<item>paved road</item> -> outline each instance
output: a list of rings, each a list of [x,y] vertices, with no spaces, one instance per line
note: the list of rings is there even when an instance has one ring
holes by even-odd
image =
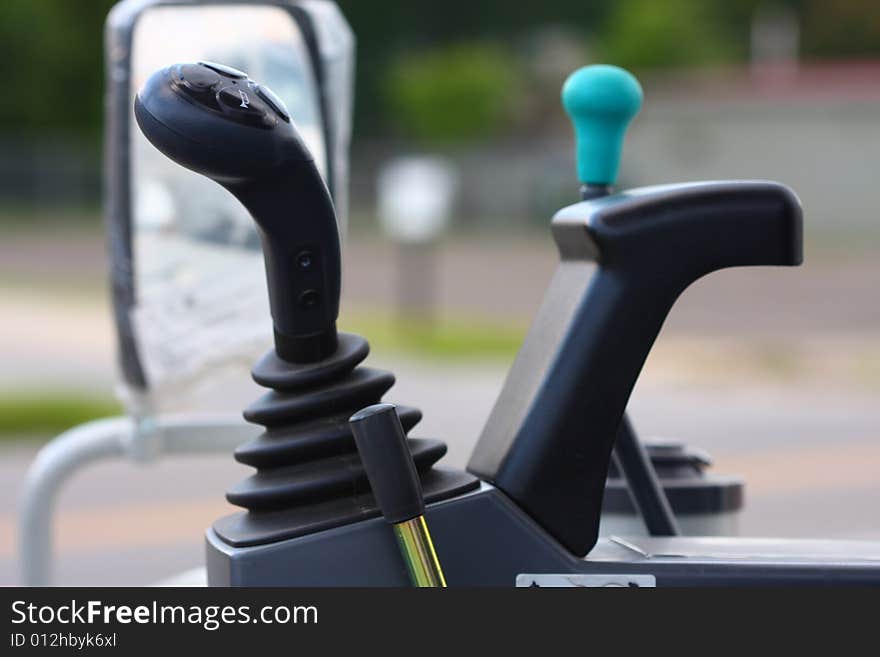
[[[640,384],[631,408],[639,429],[645,434],[679,439],[706,448],[715,456],[717,471],[743,474],[747,479],[747,509],[742,519],[742,534],[769,536],[830,536],[880,539],[880,414],[875,396],[821,390],[793,395],[781,387],[693,390],[648,380]],[[67,584],[146,584],[201,562],[203,528],[230,509],[222,499],[223,490],[248,472],[225,455],[202,458],[182,458],[141,468],[119,463],[103,463],[79,474],[67,487],[59,509],[57,582]],[[504,369],[433,366],[404,362],[394,364],[399,379],[391,400],[421,403],[426,417],[416,434],[443,437],[450,445],[448,464],[463,465],[495,397]],[[15,500],[32,448],[4,451],[0,466],[0,498]],[[0,509],[0,583],[13,583],[16,577],[13,549],[14,519],[11,507]]]
[[[866,302],[875,298],[880,281],[880,270],[875,257],[876,233],[868,233],[860,240],[854,237],[843,253],[824,247],[820,235],[807,242],[805,265],[795,268],[741,268],[715,273],[693,285],[676,305],[667,326],[673,331],[720,334],[808,335],[820,332],[870,333],[876,336],[880,330],[880,304]],[[558,260],[549,232],[530,236],[500,235],[457,238],[439,246],[436,256],[436,298],[440,313],[475,314],[490,318],[531,318],[542,296]],[[0,281],[25,283],[32,293],[35,286],[61,291],[96,285],[103,296],[106,266],[103,237],[98,231],[60,225],[43,231],[17,231],[0,239]],[[345,246],[343,274],[343,309],[351,306],[388,308],[394,303],[399,260],[394,248],[386,242],[361,234],[348,236]]]
[[[739,473],[747,478],[747,506],[741,532],[754,535],[880,537],[880,304],[870,303],[880,285],[880,267],[867,262],[819,261],[800,270],[732,271],[713,275],[689,290],[674,311],[635,394],[631,409],[640,433],[687,441],[714,454],[718,471]],[[188,458],[141,467],[106,462],[79,474],[66,489],[58,512],[58,582],[68,584],[146,584],[202,561],[202,530],[228,509],[222,491],[247,473],[228,457]],[[61,237],[53,243],[42,236],[36,241],[25,237],[0,243],[0,275],[14,271],[22,287],[4,287],[0,296],[0,321],[5,335],[0,346],[0,387],[57,386],[106,393],[114,388],[113,335],[106,299],[93,293],[59,295],[53,286],[101,278],[101,240]],[[534,311],[553,268],[554,256],[550,244],[470,244],[442,251],[438,295],[442,311],[520,318]],[[422,406],[426,417],[416,434],[442,437],[450,445],[448,464],[463,465],[495,398],[506,368],[503,363],[446,365],[418,363],[375,354],[370,362],[396,371],[399,380],[390,400]],[[393,290],[394,260],[388,248],[370,244],[347,250],[346,303],[388,305]],[[0,585],[15,582],[15,505],[32,447],[0,451]],[[238,409],[255,393],[251,385],[239,390],[224,389],[221,402]]]

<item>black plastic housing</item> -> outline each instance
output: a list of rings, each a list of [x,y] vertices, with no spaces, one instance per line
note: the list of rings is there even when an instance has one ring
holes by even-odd
[[[498,485],[573,554],[586,555],[597,540],[604,488],[615,437],[631,393],[646,358],[676,298],[695,280],[721,268],[752,265],[799,265],[802,260],[802,214],[799,200],[789,188],[773,182],[734,181],[669,185],[632,190],[563,208],[553,219],[553,232],[562,261],[469,462],[468,470]]]

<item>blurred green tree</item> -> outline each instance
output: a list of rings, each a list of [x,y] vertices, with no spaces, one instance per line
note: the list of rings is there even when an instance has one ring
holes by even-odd
[[[749,25],[756,7],[775,4],[793,8],[801,20],[802,54],[814,58],[868,58],[880,56],[880,2],[876,0],[580,0],[544,0],[540,3],[516,4],[501,0],[448,0],[430,3],[407,0],[338,0],[358,37],[357,115],[359,133],[382,134],[397,123],[386,119],[388,78],[394,65],[408,53],[443,48],[445,44],[463,42],[509,42],[545,25],[568,25],[599,42],[602,59],[641,69],[669,66],[692,66],[741,61],[748,55]],[[15,134],[43,132],[95,136],[100,128],[102,99],[102,24],[114,0],[0,0],[0,70],[6,82],[7,98],[0,106],[0,132]]]
[[[599,37],[599,48],[604,60],[622,66],[639,70],[654,68],[676,68],[717,64],[729,60],[735,50],[730,26],[721,22],[720,3],[701,0],[618,0],[607,17]]]
[[[802,41],[805,52],[811,55],[828,58],[851,57],[863,57],[880,54],[880,2],[876,0],[808,0],[797,3],[805,5],[803,9]]]
[[[404,137],[435,146],[462,141],[478,140],[496,135],[508,125],[521,87],[519,68],[510,54],[496,43],[478,43],[458,44],[425,50],[417,53],[401,52],[392,63],[387,77],[386,94],[395,119],[397,130]]]
[[[4,102],[0,103],[0,130],[7,133],[51,133],[96,134],[100,127],[102,106],[103,56],[102,25],[113,0],[89,0],[85,2],[34,0],[3,0],[0,4],[0,74],[6,82]]]
[[[486,40],[507,42],[529,32],[538,26],[564,24],[576,26],[586,34],[601,21],[611,0],[547,0],[537,3],[512,3],[507,0],[445,0],[441,2],[416,2],[409,0],[338,0],[339,5],[354,29],[358,45],[356,112],[356,130],[357,134],[382,135],[395,125],[396,117],[387,117],[388,102],[387,85],[388,72],[401,51],[419,52],[424,49],[437,48],[445,44]]]

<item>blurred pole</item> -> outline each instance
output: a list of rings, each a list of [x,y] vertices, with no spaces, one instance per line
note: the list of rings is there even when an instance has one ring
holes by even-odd
[[[394,159],[381,168],[378,178],[378,217],[384,233],[396,244],[396,264],[397,314],[401,327],[416,319],[422,326],[431,327],[436,318],[437,287],[436,246],[439,239],[448,228],[458,189],[458,174],[453,164],[447,159],[436,156],[407,156]]]
[[[419,327],[432,328],[436,319],[437,289],[437,252],[436,241],[420,242],[398,242],[396,246],[396,297],[398,320],[401,326],[406,326],[414,320],[418,321]]]
[[[797,75],[799,63],[800,31],[798,19],[794,11],[786,7],[782,7],[777,4],[763,4],[758,6],[752,17],[750,53],[752,75],[761,81],[772,83],[790,79]]]
[[[57,502],[64,484],[75,474],[87,466],[111,458],[127,458],[134,463],[146,463],[164,454],[199,454],[230,451],[245,441],[255,437],[254,427],[245,423],[237,416],[186,414],[156,416],[139,422],[131,417],[103,418],[74,427],[53,439],[38,452],[27,473],[21,497],[18,522],[21,583],[26,586],[48,586],[52,584],[53,527]]]

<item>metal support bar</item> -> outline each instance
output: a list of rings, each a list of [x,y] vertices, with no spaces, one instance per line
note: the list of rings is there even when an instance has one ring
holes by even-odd
[[[680,534],[680,530],[664,490],[657,477],[652,463],[644,447],[638,438],[627,414],[625,414],[619,428],[612,457],[619,471],[626,481],[633,503],[643,520],[650,536],[675,536]]]
[[[27,472],[19,513],[19,549],[22,584],[29,586],[49,586],[52,579],[52,549],[54,513],[62,485],[76,472],[93,463],[112,458],[127,458],[133,462],[149,462],[164,454],[188,454],[232,451],[238,445],[254,436],[258,428],[244,423],[238,416],[198,415],[169,415],[137,421],[128,417],[105,418],[81,425],[59,435],[40,450]]]

